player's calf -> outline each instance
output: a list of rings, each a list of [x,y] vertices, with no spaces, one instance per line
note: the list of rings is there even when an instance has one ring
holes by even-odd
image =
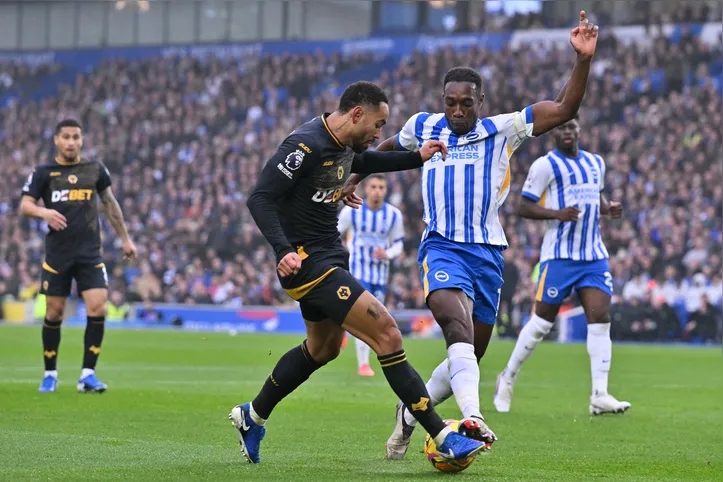
[[[451,387],[461,411],[466,419],[473,417],[482,419],[479,400],[479,392],[480,372],[474,343],[475,339],[472,311],[472,300],[461,289],[440,289],[431,293],[427,299],[430,309],[443,331],[447,345],[449,374]]]

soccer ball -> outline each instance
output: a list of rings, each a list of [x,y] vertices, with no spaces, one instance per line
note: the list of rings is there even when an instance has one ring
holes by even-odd
[[[476,454],[461,460],[452,460],[446,459],[438,454],[437,448],[433,439],[427,433],[425,440],[424,452],[427,459],[438,471],[451,473],[460,472],[472,465],[476,458]],[[466,429],[459,420],[443,420],[452,430],[467,436]]]

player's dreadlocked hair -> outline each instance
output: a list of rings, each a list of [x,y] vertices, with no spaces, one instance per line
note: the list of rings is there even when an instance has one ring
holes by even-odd
[[[343,114],[358,106],[378,106],[382,103],[388,103],[388,97],[380,87],[368,81],[359,81],[348,86],[342,94],[339,103],[338,111]]]
[[[454,67],[445,74],[443,85],[445,86],[450,82],[466,82],[474,84],[478,92],[481,92],[482,82],[480,74],[475,69],[468,67]]]
[[[59,134],[63,127],[74,127],[82,129],[81,123],[74,119],[65,119],[61,121],[56,125],[55,134]]]

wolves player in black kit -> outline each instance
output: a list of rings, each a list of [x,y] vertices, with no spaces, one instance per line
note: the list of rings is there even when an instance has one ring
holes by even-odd
[[[374,349],[389,385],[434,439],[441,455],[453,459],[460,459],[476,453],[484,447],[482,443],[462,436],[447,427],[429,402],[429,396],[421,378],[406,359],[399,329],[385,307],[348,272],[348,252],[343,248],[337,228],[338,203],[345,182],[352,172],[368,173],[397,171],[418,168],[436,153],[446,154],[446,146],[438,141],[430,141],[417,152],[365,152],[379,136],[389,114],[388,99],[381,89],[369,82],[356,82],[343,91],[337,111],[316,118],[298,128],[283,141],[265,167],[254,191],[248,200],[248,206],[256,223],[275,251],[280,282],[289,295],[298,302],[306,325],[307,339],[282,357],[254,401],[233,408],[229,418],[239,432],[242,454],[252,463],[258,463],[260,443],[265,434],[265,423],[275,406],[325,364],[338,356],[345,329]]]
[[[127,232],[120,207],[112,192],[109,172],[103,164],[81,159],[80,152],[83,142],[81,125],[77,121],[68,119],[57,124],[54,140],[57,152],[53,163],[37,166],[22,189],[20,211],[23,215],[42,219],[48,223],[49,231],[46,236],[41,291],[47,297],[46,316],[43,324],[42,335],[45,375],[39,388],[39,392],[55,392],[57,385],[57,360],[65,301],[71,290],[72,279],[76,280],[78,292],[86,302],[87,322],[82,370],[77,386],[79,392],[104,392],[108,386],[95,377],[95,368],[103,341],[107,294],[107,272],[102,258],[100,232],[96,196],[100,198],[105,207],[108,219],[123,242],[123,254],[130,259],[136,257],[136,249]],[[36,204],[39,199],[43,199],[45,208]]]

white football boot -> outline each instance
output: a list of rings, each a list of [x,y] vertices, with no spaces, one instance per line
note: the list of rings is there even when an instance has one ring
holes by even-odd
[[[407,410],[403,403],[399,402],[396,408],[396,422],[395,427],[386,444],[386,457],[391,460],[402,460],[404,457],[410,444],[414,426],[407,424],[404,418],[404,413]]]
[[[511,379],[505,376],[505,371],[499,374],[497,378],[496,391],[494,396],[493,403],[497,411],[501,413],[506,413],[510,411],[511,404],[514,386],[514,380]]]
[[[602,394],[594,393],[590,399],[589,411],[591,415],[599,415],[607,413],[620,414],[625,412],[632,407],[628,401],[619,401],[611,395],[606,393]]]

